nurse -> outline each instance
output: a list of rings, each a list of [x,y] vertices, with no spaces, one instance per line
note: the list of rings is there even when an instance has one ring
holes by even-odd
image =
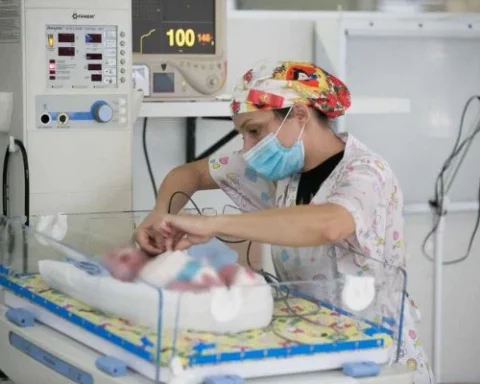
[[[327,274],[324,256],[337,244],[343,244],[378,261],[405,267],[405,250],[402,194],[394,173],[384,159],[372,151],[350,134],[337,134],[331,129],[330,122],[345,113],[351,104],[349,91],[341,81],[312,63],[282,61],[261,64],[245,73],[235,88],[231,105],[233,123],[243,138],[243,150],[234,153],[216,154],[209,158],[181,166],[171,171],[162,183],[155,208],[137,230],[135,236],[140,247],[153,256],[168,249],[186,249],[192,245],[206,242],[215,236],[230,236],[272,245],[273,260],[277,276],[281,281],[316,280]],[[192,196],[196,191],[221,188],[245,213],[238,215],[224,215],[212,217],[177,215],[187,200],[176,196],[168,214],[170,197],[178,190]],[[414,371],[415,384],[434,383],[434,377],[415,330],[411,303],[406,304],[400,361]],[[357,267],[354,254],[334,260],[338,267]]]

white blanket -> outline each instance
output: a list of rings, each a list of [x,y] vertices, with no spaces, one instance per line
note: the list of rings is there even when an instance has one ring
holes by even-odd
[[[176,328],[215,333],[234,333],[267,326],[272,320],[274,303],[271,289],[260,274],[255,276],[259,284],[251,286],[217,287],[208,291],[196,292],[181,292],[162,289],[162,300],[161,319],[163,330]],[[39,271],[45,282],[54,289],[73,297],[96,309],[125,319],[134,324],[156,330],[159,316],[159,290],[143,282],[124,283],[106,275],[92,275],[70,263],[43,259],[39,264]]]

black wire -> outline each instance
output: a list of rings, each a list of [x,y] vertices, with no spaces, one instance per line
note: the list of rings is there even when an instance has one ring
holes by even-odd
[[[29,165],[27,152],[23,142],[17,139],[14,139],[14,144],[19,147],[22,157],[24,176],[24,213],[25,221],[24,225],[28,227],[30,223],[30,190],[29,169]],[[8,197],[9,193],[8,176],[10,149],[8,145],[7,146],[4,161],[2,178],[3,204],[3,214],[6,218],[8,215]],[[23,261],[22,259],[23,272],[27,272],[28,260],[28,246],[27,239],[24,232],[22,232],[23,242],[22,240]],[[10,236],[9,241],[9,249],[13,248],[14,242],[13,230],[7,233]],[[9,231],[10,227],[8,227]]]
[[[280,282],[278,278],[262,269],[258,270],[252,266],[250,259],[250,254],[252,243],[252,241],[249,241],[246,253],[247,263],[250,268],[257,273],[263,276],[267,282],[267,283],[271,283]],[[186,193],[182,191],[176,191],[171,195],[168,206],[168,212],[170,215],[174,197],[178,194],[182,195],[187,198],[190,203],[192,204],[199,215],[203,215],[200,209],[191,196]],[[237,244],[246,242],[248,240],[235,240],[235,241],[223,239],[216,236],[219,241],[230,244]],[[287,295],[288,298],[288,292]]]
[[[303,315],[297,314],[288,302],[290,295],[290,291],[287,286],[279,287],[274,286],[273,284],[281,284],[280,280],[275,276],[267,272],[262,269],[258,270],[251,263],[250,256],[252,241],[249,240],[246,252],[247,265],[251,269],[262,276],[263,276],[267,283],[271,284],[275,291],[275,301],[283,301],[288,311],[292,317],[296,317],[316,325],[326,326],[307,318],[306,316],[311,316],[319,313],[320,307],[314,312]],[[168,213],[171,213],[171,208],[174,196],[180,194],[186,197],[192,204],[200,216],[203,214],[191,196],[181,191],[177,191],[171,196],[168,207]],[[248,240],[241,240],[233,242],[216,237],[219,240],[226,243],[242,243]],[[285,337],[278,335],[288,341]]]
[[[148,122],[148,118],[146,117],[145,117],[143,122],[142,137],[142,143],[144,155],[147,166],[148,171],[150,180],[152,185],[155,201],[157,198],[157,189],[155,180],[150,161],[147,147],[146,136]]]
[[[169,213],[170,215],[174,196],[175,197],[178,193],[186,197],[191,204],[192,202],[192,204],[198,213],[199,215],[203,215],[201,211],[190,195],[182,191],[176,191],[171,195],[168,206],[168,215]],[[216,236],[217,239],[225,243],[233,244],[237,244],[246,242],[248,240],[227,240]]]
[[[24,207],[25,225],[28,226],[30,217],[30,200],[29,202],[30,192],[29,167],[28,156],[25,148],[21,140],[15,139],[14,142],[19,148],[22,156],[24,175]],[[7,148],[5,153],[4,160],[2,176],[2,190],[3,194],[2,198],[3,208],[3,214],[6,218],[8,215],[8,203],[9,189],[8,176],[10,153],[9,147],[7,144]]]
[[[24,205],[25,225],[29,227],[30,217],[30,203],[29,199],[30,195],[29,167],[27,152],[22,142],[22,141],[15,139],[14,142],[20,149],[22,157],[23,162],[24,178]]]
[[[7,144],[4,159],[2,177],[2,194],[3,216],[7,217],[8,215],[8,170],[10,154],[9,147]]]
[[[475,137],[480,131],[480,121],[477,122],[472,133],[468,136],[460,143],[466,113],[471,102],[476,99],[480,101],[480,96],[474,95],[468,99],[463,109],[456,140],[450,156],[444,162],[440,171],[436,178],[435,185],[435,199],[429,202],[436,213],[436,221],[433,226],[424,239],[422,246],[422,250],[424,254],[428,259],[433,260],[426,252],[426,245],[428,241],[437,230],[442,217],[447,214],[444,205],[445,194],[449,191],[465,158],[469,151]],[[477,233],[480,220],[480,185],[479,188],[479,198],[478,196],[479,206],[477,212],[476,224],[470,238],[469,245],[466,254],[459,259],[443,262],[443,265],[451,265],[465,260],[470,254],[472,245]],[[456,167],[446,188],[444,178],[446,173],[454,160],[463,151],[459,162]]]
[[[247,265],[250,269],[259,274],[274,288],[275,292],[274,301],[283,301],[288,312],[290,313],[291,317],[295,317],[316,325],[327,326],[307,318],[306,316],[311,316],[320,313],[320,307],[317,302],[318,309],[310,313],[303,315],[297,314],[295,310],[290,305],[288,301],[291,292],[287,286],[277,287],[272,284],[280,285],[281,283],[277,277],[262,269],[258,270],[251,264],[250,255],[252,241],[249,241],[246,252]],[[202,212],[191,196],[181,191],[175,191],[170,198],[168,206],[168,212],[170,215],[174,196],[178,194],[185,196],[192,204],[200,216]],[[229,241],[218,237],[215,238],[225,243],[242,243],[248,240]],[[292,341],[275,332],[276,335],[290,342]],[[334,329],[335,333],[339,330]],[[296,341],[296,343],[301,344],[300,342]]]
[[[304,314],[297,313],[295,309],[292,308],[288,300],[291,296],[290,290],[288,286],[282,285],[282,282],[275,276],[267,272],[262,269],[258,270],[251,265],[250,255],[252,241],[249,241],[246,252],[247,263],[250,269],[259,274],[266,280],[275,291],[274,301],[283,301],[290,316],[282,316],[274,315],[274,320],[281,317],[298,318],[314,325],[330,328],[337,334],[339,334],[339,330],[335,327],[333,328],[326,324],[323,324],[308,318],[308,316],[314,316],[319,314],[321,310],[321,306],[318,302],[306,299],[317,306],[317,308],[311,312]],[[170,213],[173,199],[176,194],[180,194],[186,197],[192,204],[200,216],[203,214],[191,196],[181,191],[176,191],[170,198],[168,209],[168,213]],[[279,333],[275,329],[271,328],[273,326],[273,322],[269,327],[274,333],[274,334],[288,342],[298,344],[305,344],[300,341],[290,339]],[[353,248],[345,248],[337,244],[336,246],[354,252],[356,252]],[[230,242],[217,237],[222,242],[228,243]],[[248,240],[240,240],[239,243],[247,241]],[[479,190],[479,200],[480,198],[480,188]]]

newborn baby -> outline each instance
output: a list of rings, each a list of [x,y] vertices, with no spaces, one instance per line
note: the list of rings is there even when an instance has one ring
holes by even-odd
[[[166,252],[156,257],[151,259],[139,249],[131,247],[114,249],[103,255],[102,263],[114,278],[124,281],[133,281],[138,279],[159,287],[173,290],[194,291],[204,290],[215,286],[252,285],[256,281],[254,272],[236,264],[237,256],[233,250],[214,238],[210,243],[194,246],[187,251]]]

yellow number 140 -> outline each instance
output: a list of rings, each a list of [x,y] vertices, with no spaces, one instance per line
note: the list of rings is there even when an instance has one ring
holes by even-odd
[[[175,46],[182,47],[186,45],[188,47],[192,47],[195,42],[195,32],[191,29],[186,30],[182,29],[173,30],[175,29],[170,29],[166,32],[169,42],[169,46]]]

